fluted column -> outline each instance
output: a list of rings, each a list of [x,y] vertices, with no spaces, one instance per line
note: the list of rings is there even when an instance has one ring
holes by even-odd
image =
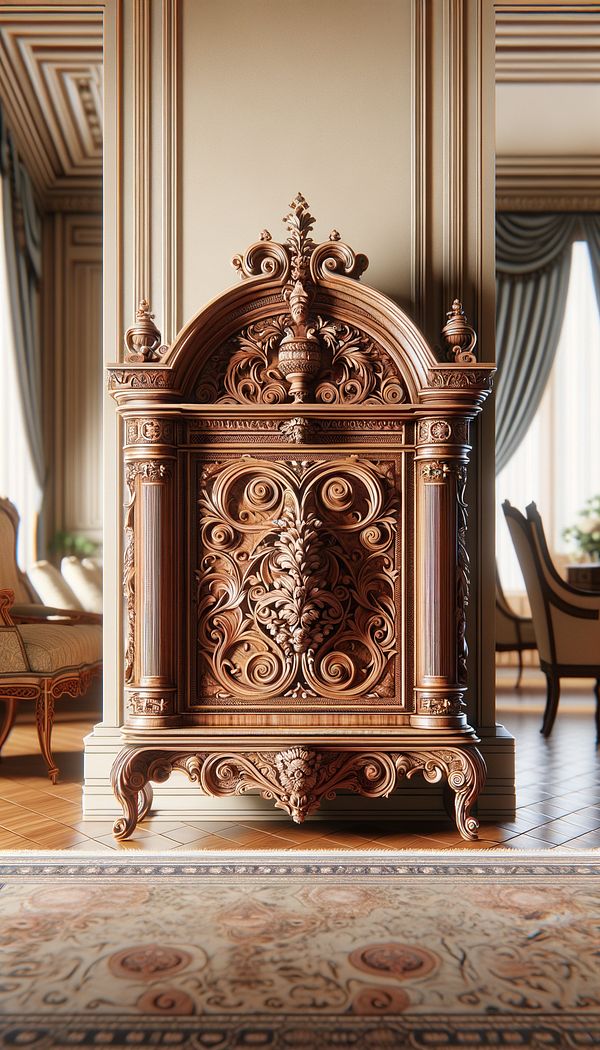
[[[175,425],[172,419],[153,414],[146,416],[129,416],[126,420],[125,474],[129,497],[125,519],[126,539],[124,574],[124,591],[127,607],[127,632],[125,666],[125,682],[127,723],[136,726],[160,724],[176,712],[176,623],[171,613],[176,585],[176,523],[175,476],[176,472]]]
[[[468,563],[460,534],[464,527],[462,491],[466,478],[469,430],[468,418],[454,415],[443,418],[437,413],[420,420],[417,426],[416,473],[416,591],[417,595],[415,715],[412,720],[418,726],[456,726],[466,724],[463,698],[466,687],[465,605],[468,599]],[[454,618],[447,612],[453,608],[455,612]]]

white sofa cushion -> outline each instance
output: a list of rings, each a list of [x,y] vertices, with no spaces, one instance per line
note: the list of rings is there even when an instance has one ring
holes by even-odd
[[[44,604],[50,606],[62,609],[83,609],[83,606],[72,589],[56,567],[47,561],[38,561],[29,569],[28,574],[35,590]]]
[[[101,580],[98,582],[98,569],[94,566],[88,566],[74,556],[63,557],[61,564],[61,571],[64,578],[75,594],[80,603],[80,607],[89,612],[102,613],[102,589]]]

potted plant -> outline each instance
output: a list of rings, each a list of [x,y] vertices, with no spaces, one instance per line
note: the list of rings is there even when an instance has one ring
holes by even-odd
[[[584,561],[600,561],[600,495],[595,495],[586,501],[585,507],[580,511],[577,523],[563,530],[563,537],[575,547]]]

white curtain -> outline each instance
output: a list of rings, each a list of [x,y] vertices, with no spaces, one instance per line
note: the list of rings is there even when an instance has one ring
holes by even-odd
[[[505,592],[519,593],[525,589],[501,509],[502,500],[507,499],[522,510],[533,498],[540,509],[552,555],[560,565],[575,559],[562,535],[563,529],[574,523],[586,500],[600,491],[600,418],[598,392],[600,388],[600,319],[588,246],[584,241],[573,244],[569,285],[564,319],[552,370],[540,406],[526,435],[507,465],[497,476],[497,555],[500,576]]]
[[[22,408],[22,402],[16,370],[16,349],[14,345],[14,327],[11,320],[11,301],[6,252],[2,232],[5,228],[4,197],[6,190],[6,180],[0,180],[2,187],[0,194],[0,371],[2,378],[2,405],[0,413],[0,495],[7,497],[17,506],[21,519],[19,536],[18,561],[24,571],[36,558],[36,541],[37,521],[42,499],[42,490],[37,480]]]

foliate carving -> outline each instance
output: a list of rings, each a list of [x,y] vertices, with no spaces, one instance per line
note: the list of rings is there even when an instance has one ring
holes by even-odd
[[[125,333],[126,360],[133,362],[143,363],[159,360],[163,353],[167,348],[161,345],[161,336],[160,332],[154,323],[154,315],[150,311],[149,301],[142,299],[137,309],[135,323]]]
[[[477,337],[473,326],[469,324],[460,300],[454,299],[451,309],[447,314],[447,321],[442,331],[442,337],[448,348],[447,355],[449,360],[462,364],[472,364],[476,362],[476,357],[474,351],[477,341]]]
[[[445,480],[451,472],[451,468],[447,463],[439,461],[431,461],[421,466],[420,474],[423,479],[436,482]]]
[[[128,707],[130,714],[138,716],[141,715],[165,715],[173,713],[173,699],[148,694],[134,693],[130,693],[128,697]]]
[[[111,368],[109,375],[109,390],[114,391],[124,387],[148,389],[168,389],[171,384],[171,372],[167,369],[146,369],[132,370]]]
[[[457,545],[456,611],[458,664],[458,683],[466,686],[467,678],[467,666],[468,648],[466,638],[466,631],[467,609],[469,603],[470,587],[470,564],[466,544],[468,517],[468,509],[465,496],[467,477],[467,467],[462,465],[457,468],[457,504],[458,516]]]
[[[126,464],[126,477],[128,484],[133,483],[134,479],[139,476],[145,480],[154,482],[171,480],[173,475],[173,467],[171,463],[157,460],[151,460],[147,461],[135,461]]]
[[[311,439],[314,424],[309,420],[299,417],[295,417],[281,423],[278,428],[282,435],[292,442],[299,444],[304,443]]]
[[[284,244],[274,242],[269,232],[263,229],[259,241],[250,246],[245,253],[235,255],[231,262],[243,278],[262,276],[285,281],[291,273],[293,281],[309,278],[316,282],[332,274],[338,273],[357,280],[369,264],[366,255],[356,253],[346,244],[341,241],[340,235],[335,229],[329,234],[329,241],[316,245],[310,236],[315,221],[302,194],[298,193],[290,206],[290,212],[284,219],[289,235]]]
[[[451,441],[460,444],[468,443],[469,438],[467,421],[461,420],[437,420],[424,419],[419,421],[418,428],[418,443],[425,444],[447,443]]]
[[[447,369],[441,370],[433,369],[428,372],[428,386],[435,388],[450,388],[459,389],[476,388],[486,392],[492,390],[493,370],[483,371],[476,371],[465,368],[457,369]]]
[[[471,808],[485,782],[485,763],[474,746],[420,749],[397,752],[374,751],[340,752],[333,750],[316,750],[299,744],[279,752],[176,752],[126,749],[117,757],[112,773],[114,791],[125,813],[115,824],[114,833],[117,838],[126,838],[131,834],[142,814],[138,813],[139,799],[147,811],[149,803],[146,793],[149,781],[164,782],[174,770],[181,770],[208,795],[221,797],[257,791],[300,824],[312,812],[318,809],[323,799],[333,799],[339,790],[351,791],[368,798],[387,797],[402,779],[421,774],[428,783],[436,783],[444,778],[455,797],[454,804],[457,827],[465,839],[476,839],[478,822],[471,814]]]
[[[422,714],[433,715],[456,716],[460,714],[464,708],[464,704],[460,697],[419,696],[417,704],[418,713]]]
[[[174,423],[170,420],[152,418],[138,418],[128,419],[126,427],[128,444],[172,443],[174,439]]]
[[[318,345],[321,368],[303,374],[313,379],[311,391],[305,386],[292,388],[287,379],[289,362],[298,359],[290,357],[281,369],[281,346],[285,345],[286,333],[293,331],[291,315],[281,314],[254,323],[243,329],[203,370],[196,392],[199,401],[207,403],[236,404],[284,404],[296,400],[308,400],[324,404],[362,405],[377,404],[397,405],[407,400],[406,388],[392,361],[383,349],[368,336],[355,327],[316,315],[310,326],[311,347]],[[316,362],[316,348],[309,368]],[[286,355],[290,350],[292,340],[288,340]]]
[[[198,604],[198,640],[203,698],[250,700],[301,696],[324,697],[342,700],[393,695],[392,665],[396,653],[397,523],[399,497],[392,463],[377,463],[353,458],[281,463],[246,456],[240,461],[212,464],[204,473],[200,499],[201,561],[196,573]]]
[[[8,686],[0,686],[0,697],[7,699],[37,699],[40,693],[40,686],[16,686],[10,685]]]

